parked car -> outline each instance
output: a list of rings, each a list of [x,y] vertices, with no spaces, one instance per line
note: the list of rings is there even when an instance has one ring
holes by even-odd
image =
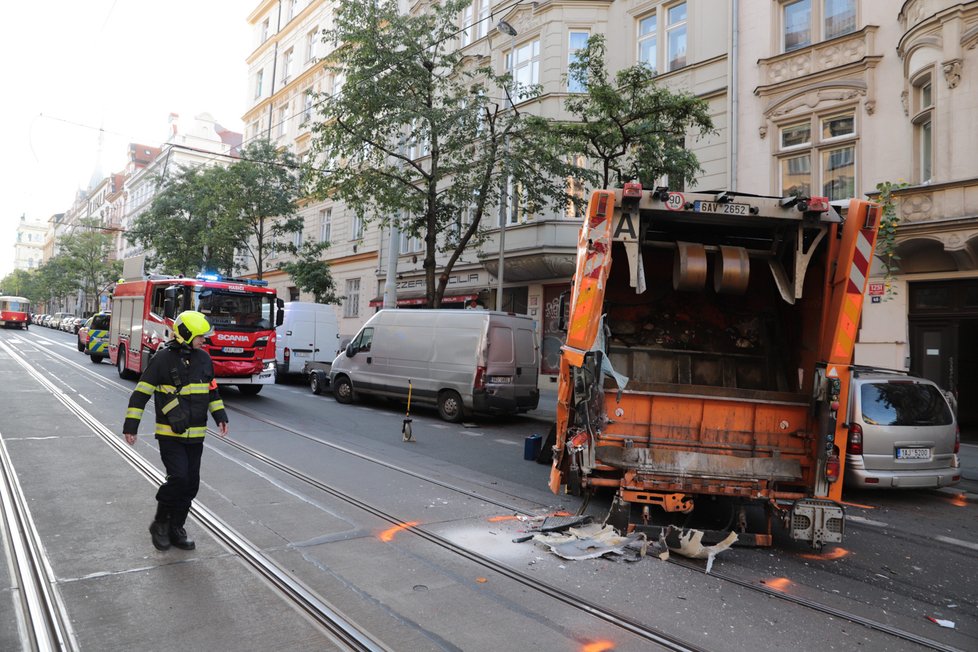
[[[283,378],[288,374],[308,373],[307,365],[312,365],[328,373],[330,364],[340,350],[337,318],[335,308],[331,305],[306,302],[285,302],[283,309],[284,316],[282,325],[276,327],[276,378]]]
[[[849,434],[845,470],[845,486],[861,488],[935,488],[957,484],[961,478],[958,455],[960,443],[959,429],[953,410],[941,389],[930,380],[894,373],[856,371],[850,389]]]

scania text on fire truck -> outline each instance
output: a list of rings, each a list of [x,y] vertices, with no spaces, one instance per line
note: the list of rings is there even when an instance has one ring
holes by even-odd
[[[224,279],[215,275],[201,275],[196,278],[153,276],[139,280],[123,281],[115,286],[109,337],[109,356],[122,378],[136,378],[145,368],[151,355],[170,338],[174,317],[186,310],[198,310],[206,316],[214,331],[204,347],[212,357],[216,379],[219,384],[235,384],[242,393],[254,395],[259,393],[263,385],[275,383],[275,326],[281,323],[283,301],[276,298],[275,291],[267,287],[267,282],[248,279]]]
[[[780,517],[791,537],[816,547],[843,539],[844,512],[840,502],[847,433],[845,419],[853,352],[880,215],[878,204],[852,199],[844,220],[824,197],[765,197],[727,192],[681,193],[629,183],[622,189],[594,191],[581,232],[565,342],[561,356],[551,489],[585,494],[603,487],[616,491],[609,521],[620,529],[647,528],[653,536],[661,529],[650,522],[688,524],[687,518],[700,517],[706,543],[737,530],[742,544],[771,545],[773,517]]]

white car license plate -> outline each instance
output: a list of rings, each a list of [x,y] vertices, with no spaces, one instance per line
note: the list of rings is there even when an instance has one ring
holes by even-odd
[[[243,353],[244,349],[241,347],[224,347],[223,350],[224,353]]]
[[[296,357],[307,357],[309,356],[309,352],[307,351],[293,351],[293,356]]]
[[[927,460],[931,460],[931,450],[928,448],[897,448],[897,459],[904,459]]]
[[[694,212],[733,215],[741,215],[746,216],[750,214],[750,205],[745,203],[726,203],[699,201],[694,201]]]

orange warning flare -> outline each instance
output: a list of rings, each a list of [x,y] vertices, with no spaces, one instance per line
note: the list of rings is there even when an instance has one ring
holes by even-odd
[[[948,500],[952,505],[962,507],[966,507],[968,504],[968,499],[966,493],[961,493],[954,496],[949,497]]]
[[[792,585],[791,579],[783,578],[775,578],[764,581],[763,583],[767,586],[775,590],[784,591]]]
[[[585,644],[581,649],[581,652],[607,652],[614,649],[614,642],[609,641],[600,640]]]
[[[841,547],[836,547],[836,548],[828,552],[822,554],[808,553],[800,554],[799,556],[805,559],[822,560],[834,560],[839,559],[848,555],[849,551]]]
[[[849,506],[857,508],[871,510],[878,508],[875,506],[862,504],[851,502],[843,501],[839,501],[841,505]]]
[[[379,539],[384,542],[391,542],[397,532],[403,530],[413,527],[419,524],[419,522],[411,521],[396,525],[384,531],[379,534]]]
[[[514,520],[518,520],[518,517],[515,515],[501,515],[487,518],[488,522],[500,522]]]

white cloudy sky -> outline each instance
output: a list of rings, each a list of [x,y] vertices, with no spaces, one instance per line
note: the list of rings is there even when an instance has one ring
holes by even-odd
[[[122,170],[129,141],[158,146],[166,138],[168,113],[177,112],[185,119],[206,111],[227,128],[242,131],[241,117],[246,110],[247,60],[254,44],[246,16],[259,4],[257,0],[55,0],[5,3],[0,28],[0,56],[4,69],[4,96],[0,110],[5,135],[0,153],[0,279],[12,270],[14,233],[20,215],[42,220],[68,208],[78,187],[86,187],[96,165],[99,128],[104,128],[103,172]]]

